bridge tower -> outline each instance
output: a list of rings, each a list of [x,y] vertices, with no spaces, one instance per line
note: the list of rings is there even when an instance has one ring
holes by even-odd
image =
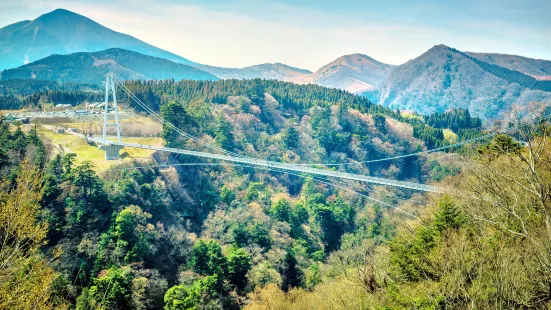
[[[119,117],[117,101],[116,94],[116,85],[112,75],[109,72],[106,76],[105,87],[104,117],[103,130],[103,138],[102,143],[103,143],[100,147],[100,149],[104,150],[106,160],[118,160],[120,151],[123,147],[119,145],[114,145],[110,143],[107,139],[107,127],[116,127],[117,139],[117,143],[122,143],[121,138]],[[108,121],[110,111],[114,112],[114,123]],[[109,92],[111,91],[113,100],[112,103],[112,108],[110,107],[109,102]]]

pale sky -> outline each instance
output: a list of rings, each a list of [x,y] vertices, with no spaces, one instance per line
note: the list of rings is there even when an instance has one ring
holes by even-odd
[[[551,60],[551,0],[472,0],[384,1],[262,0],[88,0],[0,0],[0,27],[22,20],[30,20],[57,8],[63,8],[88,17],[111,29],[127,34],[196,62],[223,67],[242,67],[256,64],[279,62],[305,69],[315,70],[342,55],[356,53],[366,54],[380,61],[392,64],[401,64],[421,54],[436,44],[444,44],[463,51],[504,53]]]

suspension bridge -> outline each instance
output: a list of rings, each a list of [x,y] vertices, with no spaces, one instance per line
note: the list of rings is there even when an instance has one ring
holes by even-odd
[[[359,174],[309,167],[315,164],[293,164],[254,158],[230,152],[219,147],[198,139],[184,132],[180,129],[165,120],[131,93],[125,85],[112,74],[108,74],[106,78],[105,87],[104,119],[103,130],[103,138],[98,138],[85,136],[86,141],[95,143],[104,151],[107,160],[118,160],[121,148],[134,148],[151,150],[165,152],[240,164],[252,167],[258,167],[270,170],[283,172],[287,171],[292,172],[305,173],[311,175],[376,184],[426,192],[441,193],[443,190],[437,186],[370,176]],[[141,144],[123,142],[121,138],[121,132],[116,94],[116,86],[120,86],[132,100],[150,114],[153,118],[177,132],[183,136],[189,138],[214,150],[224,153],[220,154]],[[116,141],[107,140],[107,128],[111,126],[116,127]],[[114,120],[109,121],[109,112],[114,112]],[[112,94],[112,103],[110,106],[109,93]],[[334,164],[323,164],[316,164],[329,166]],[[407,155],[408,156],[418,155],[418,153]]]

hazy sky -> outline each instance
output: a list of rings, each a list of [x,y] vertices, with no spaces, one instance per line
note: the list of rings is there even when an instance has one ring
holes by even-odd
[[[64,8],[86,16],[114,30],[125,33],[194,61],[211,65],[239,67],[268,62],[280,62],[307,69],[314,70],[342,55],[361,52],[385,63],[400,64],[419,55],[434,45],[443,44],[465,51],[506,53],[551,60],[551,0],[477,0],[381,1],[267,0],[75,0],[0,0],[0,27],[22,20],[30,20],[57,8]]]

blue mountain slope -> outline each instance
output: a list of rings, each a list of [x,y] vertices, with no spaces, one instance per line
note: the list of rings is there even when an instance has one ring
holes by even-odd
[[[93,52],[105,50],[111,48],[121,48],[137,52],[146,55],[163,58],[180,64],[194,64],[193,62],[184,58],[146,43],[131,36],[111,30],[88,18],[64,9],[59,9],[43,15],[32,21],[24,21],[13,24],[0,29],[0,70],[18,67],[26,63],[32,62],[54,54],[66,54],[78,52]]]
[[[89,53],[77,53],[66,55],[53,55],[18,68],[5,70],[1,76],[2,80],[17,79],[31,79],[55,81],[62,83],[69,82],[99,84],[108,72],[113,72],[119,79],[128,80],[162,80],[166,79],[183,80],[219,80],[219,78],[209,73],[187,65],[175,63],[161,58],[144,55],[139,53],[122,49],[109,49],[104,51]]]

